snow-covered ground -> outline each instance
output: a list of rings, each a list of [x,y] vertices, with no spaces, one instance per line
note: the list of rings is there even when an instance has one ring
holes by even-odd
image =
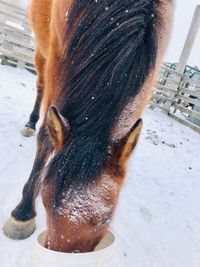
[[[170,118],[158,111],[145,110],[144,119],[144,130],[137,151],[130,161],[128,175],[121,197],[117,213],[112,228],[118,239],[119,267],[200,267],[200,261],[200,142],[200,135]],[[20,129],[26,121],[32,108],[35,97],[35,76],[26,71],[3,66],[0,65],[0,204],[0,228],[2,227],[12,209],[17,203],[20,198],[22,188],[28,176],[32,166],[35,150],[35,137],[28,139],[21,136]],[[43,207],[39,201],[38,208],[37,232],[25,241],[11,241],[0,232],[0,267],[28,267],[33,247],[34,241],[39,233],[45,228],[45,219]]]

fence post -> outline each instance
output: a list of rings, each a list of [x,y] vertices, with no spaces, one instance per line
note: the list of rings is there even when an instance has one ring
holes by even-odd
[[[200,5],[197,5],[197,6],[194,13],[190,27],[181,55],[178,63],[176,68],[176,72],[183,74],[186,66],[193,47],[196,37],[200,28]],[[177,95],[178,93],[179,95],[179,87],[181,82],[181,78],[179,76],[175,75],[174,78],[174,82],[173,89],[177,91],[177,94],[171,94],[171,97],[175,99]],[[172,112],[171,108],[169,107],[169,103],[166,103],[167,108],[169,108],[169,113]],[[176,111],[176,107],[173,111],[174,114]]]
[[[196,9],[195,10],[190,28],[189,32],[188,33],[186,41],[178,63],[176,71],[182,74],[184,71],[188,61],[190,55],[197,35],[200,28],[200,5],[197,5]]]

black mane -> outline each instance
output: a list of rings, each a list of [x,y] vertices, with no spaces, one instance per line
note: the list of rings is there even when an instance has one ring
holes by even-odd
[[[61,192],[65,191],[71,185],[83,185],[95,180],[102,169],[107,156],[107,150],[109,143],[109,137],[119,115],[122,111],[130,98],[134,98],[138,93],[149,74],[150,70],[154,68],[157,54],[157,34],[161,23],[159,15],[159,5],[162,3],[158,0],[74,0],[73,5],[69,13],[66,29],[64,41],[69,40],[69,44],[65,50],[60,66],[61,84],[61,90],[59,100],[57,104],[62,115],[68,119],[71,127],[71,138],[62,151],[51,161],[46,178],[55,179],[55,194],[54,198],[56,202],[60,199]]]

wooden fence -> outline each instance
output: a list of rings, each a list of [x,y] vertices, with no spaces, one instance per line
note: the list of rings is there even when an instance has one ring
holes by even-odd
[[[28,24],[28,19],[27,12],[21,8],[17,7],[12,4],[7,3],[6,1],[0,0],[0,55],[2,64],[7,64],[24,67],[30,70],[34,71],[33,59],[34,57],[34,39]]]
[[[151,106],[160,108],[166,112],[170,116],[182,123],[192,128],[200,133],[200,73],[198,70],[188,77],[188,75],[178,73],[173,69],[165,65],[163,65],[155,87],[156,87],[152,98]]]

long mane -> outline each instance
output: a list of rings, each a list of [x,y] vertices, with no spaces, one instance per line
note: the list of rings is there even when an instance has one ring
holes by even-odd
[[[63,116],[67,118],[70,124],[71,130],[71,138],[60,153],[51,161],[46,178],[47,179],[54,179],[55,189],[54,199],[57,204],[59,200],[62,192],[66,190],[72,185],[77,185],[82,186],[89,183],[97,178],[103,168],[107,157],[107,153],[111,131],[117,121],[117,119],[130,99],[135,97],[140,90],[150,71],[154,68],[157,55],[158,31],[162,24],[161,18],[159,16],[159,7],[162,3],[158,0],[74,0],[66,24],[66,29],[63,41],[64,45],[67,39],[68,44],[64,52],[60,66],[60,96],[57,104]]]

